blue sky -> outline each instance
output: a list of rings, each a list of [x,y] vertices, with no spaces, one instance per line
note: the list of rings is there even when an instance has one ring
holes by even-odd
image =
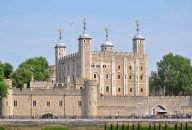
[[[78,37],[82,32],[82,28],[83,18],[86,17],[87,23],[87,31],[92,37],[92,50],[96,49],[99,50],[101,45],[105,38],[105,33],[104,28],[109,27],[109,37],[115,47],[115,51],[132,51],[132,39],[136,32],[136,25],[135,23],[136,19],[140,19],[140,31],[142,35],[146,39],[145,44],[145,49],[148,55],[149,63],[149,70],[156,70],[156,62],[160,60],[162,56],[170,52],[182,55],[192,60],[192,0],[121,0],[45,0],[1,0],[0,5],[0,60],[3,62],[8,62],[14,65],[15,68],[26,59],[30,57],[43,56],[47,58],[50,64],[54,64],[54,47],[58,40],[58,29],[63,28],[63,40],[66,44],[68,53],[75,52],[77,49],[77,41]],[[70,24],[73,20],[73,28],[71,28]]]

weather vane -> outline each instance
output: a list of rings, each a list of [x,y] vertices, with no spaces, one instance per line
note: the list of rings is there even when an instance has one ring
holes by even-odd
[[[86,20],[84,16],[84,27],[83,28],[85,33],[86,29]]]
[[[62,36],[61,38],[62,33],[62,29],[60,29],[58,30],[59,34],[59,38],[61,41]]]
[[[139,20],[137,18],[136,22],[137,28],[137,33],[139,33]]]
[[[106,40],[108,40],[108,28],[105,28],[106,36]]]

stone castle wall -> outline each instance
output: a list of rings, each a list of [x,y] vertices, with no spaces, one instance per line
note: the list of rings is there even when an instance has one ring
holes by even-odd
[[[98,115],[103,116],[101,115],[110,116],[117,116],[117,115],[121,116],[137,114],[138,115],[156,115],[156,113],[154,113],[154,108],[157,107],[162,107],[166,109],[167,114],[184,114],[192,112],[191,100],[191,97],[187,96],[165,96],[167,97],[161,96],[163,97],[158,96],[152,97],[154,96],[150,97],[99,97],[98,100]]]

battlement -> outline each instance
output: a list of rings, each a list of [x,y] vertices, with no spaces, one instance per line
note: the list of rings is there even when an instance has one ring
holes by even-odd
[[[54,83],[45,81],[33,81],[31,82],[30,83],[30,88],[49,88],[54,87]]]
[[[156,99],[178,99],[176,100],[183,99],[188,99],[192,98],[191,96],[150,96],[147,98]]]
[[[79,53],[80,52],[76,52],[62,57],[61,56],[60,60],[64,60],[72,58],[78,55]]]
[[[16,88],[15,87],[11,89],[13,93],[13,95],[61,95],[76,96],[81,96],[81,90],[68,89],[63,87],[59,87],[47,88],[48,89],[42,88],[38,88],[34,89],[28,88],[24,89]]]
[[[109,100],[120,99],[125,99],[140,100],[145,100],[149,99],[156,100],[165,99],[169,99],[173,100],[173,99],[177,100],[188,99],[192,98],[192,97],[188,96],[151,96],[147,97],[149,96],[145,97],[140,97],[136,96],[138,97],[132,96],[101,96],[98,98],[103,99]]]
[[[129,52],[112,52],[98,51],[92,51],[92,53],[91,51],[92,55],[111,55],[124,56],[133,56],[133,53]]]

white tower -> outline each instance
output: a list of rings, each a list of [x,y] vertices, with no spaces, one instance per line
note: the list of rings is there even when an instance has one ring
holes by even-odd
[[[59,62],[62,57],[66,56],[66,47],[62,41],[62,37],[61,36],[62,31],[63,30],[59,29],[59,40],[55,47],[55,64],[56,78],[56,82],[59,83],[61,82],[60,71],[61,73],[60,68],[61,70]]]

